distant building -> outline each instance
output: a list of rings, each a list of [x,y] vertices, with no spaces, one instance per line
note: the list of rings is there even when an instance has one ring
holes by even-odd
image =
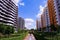
[[[4,23],[4,24],[13,26],[15,28],[17,27],[17,23],[18,11],[18,7],[14,4],[15,3],[11,1],[13,0],[0,0],[0,23]]]
[[[43,28],[43,13],[41,16],[41,28]]]
[[[42,28],[46,27],[46,31],[50,30],[49,29],[50,23],[50,19],[48,9],[48,7],[46,6],[43,11],[43,14],[41,16],[41,24]]]
[[[47,5],[44,10],[44,15],[45,21],[46,31],[49,31],[50,29],[50,20],[49,13]]]
[[[54,25],[57,29],[57,25],[60,25],[60,0],[48,0],[47,3],[47,5],[44,9],[40,19],[42,19],[40,21],[42,22],[39,23],[37,20],[37,29],[40,27],[38,25],[40,24],[41,28],[42,28],[46,27],[46,31],[50,31],[50,29],[52,32],[53,28],[52,31],[51,29],[52,28],[48,26]]]
[[[18,28],[21,28],[19,29],[24,30],[25,26],[25,20],[21,17],[19,17],[18,20]]]
[[[36,26],[37,30],[40,30],[40,20],[36,20]]]

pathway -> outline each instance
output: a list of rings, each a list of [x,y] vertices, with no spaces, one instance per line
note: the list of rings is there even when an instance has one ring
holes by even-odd
[[[25,38],[24,40],[35,40],[35,36],[34,38],[33,34],[28,34]]]

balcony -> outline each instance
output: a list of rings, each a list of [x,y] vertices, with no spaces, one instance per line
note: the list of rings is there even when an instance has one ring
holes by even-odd
[[[11,9],[14,11],[14,10],[16,10],[15,6],[13,5],[14,3],[12,1],[6,1],[4,0],[4,1],[9,7],[11,7]],[[12,4],[13,3],[13,4]],[[12,5],[11,4],[12,4]]]
[[[14,9],[9,6],[9,5],[2,1],[2,3],[0,3],[4,8],[15,14],[15,13]],[[9,8],[9,9],[8,10],[8,8]]]
[[[7,25],[8,25],[15,26],[12,24],[7,23]]]
[[[11,17],[12,19],[14,19],[14,16],[10,15],[8,13],[11,13],[2,8],[3,10],[1,11],[0,12],[3,13],[5,16]],[[3,10],[4,10],[4,11]],[[4,12],[5,11],[5,12]],[[3,12],[4,12],[4,13]]]
[[[9,17],[3,16],[5,15],[0,15],[0,17],[4,18],[5,20],[9,20],[13,21],[15,20]]]

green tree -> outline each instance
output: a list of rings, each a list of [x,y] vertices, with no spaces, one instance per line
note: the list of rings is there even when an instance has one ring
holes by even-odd
[[[14,29],[13,26],[6,25],[4,24],[0,24],[0,33],[5,34],[9,34],[14,33]]]
[[[52,31],[57,31],[57,28],[52,24],[50,27]]]
[[[43,27],[42,29],[43,33],[46,29],[46,27]]]
[[[0,24],[0,32],[3,33],[4,33],[5,29],[5,25],[4,24]]]
[[[7,25],[5,30],[5,34],[9,34],[14,33],[14,28],[11,26]]]
[[[21,33],[21,31],[19,27],[18,29],[18,33]]]
[[[57,25],[57,31],[59,34],[60,30],[60,25]]]

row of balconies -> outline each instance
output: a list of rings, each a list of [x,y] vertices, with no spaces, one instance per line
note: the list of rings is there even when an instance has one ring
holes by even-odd
[[[1,17],[5,19],[5,20],[9,20],[13,21],[15,20],[8,17],[1,15],[0,16]]]
[[[5,20],[2,18],[0,18],[0,20],[13,23],[15,22],[9,20]]]
[[[9,2],[5,0],[0,0],[0,3],[1,5],[0,5],[0,8],[1,10],[0,10],[0,13],[1,15],[0,16],[1,19],[0,20],[1,22],[6,23],[7,25],[15,25],[16,24],[16,17],[17,17],[16,14],[17,13],[17,6],[15,4],[13,4],[13,2]],[[1,13],[3,13],[1,14]],[[3,10],[3,11],[2,10]],[[3,15],[2,14],[3,14]],[[12,14],[12,15],[11,15]],[[12,20],[12,21],[11,20]],[[15,23],[15,24],[14,24]]]
[[[0,22],[7,23],[14,24],[14,23],[8,20],[0,19]]]
[[[14,21],[14,19],[1,15],[0,16],[0,17],[5,18],[3,19]]]
[[[13,19],[15,18],[11,15],[8,14],[10,13],[6,14],[8,13],[4,13],[7,11],[3,12],[5,11],[0,11],[2,14],[11,18]]]
[[[8,1],[4,0],[4,2],[15,10],[16,10],[16,5],[12,5],[14,4],[12,1]]]
[[[8,13],[10,13],[11,16],[12,15],[15,15],[13,14],[12,14],[11,13],[12,11],[13,10],[5,9],[5,6],[2,4],[0,4],[4,6],[0,7],[2,9]],[[9,12],[10,10],[11,12]],[[9,11],[8,12],[8,10],[9,10]]]
[[[10,12],[1,7],[0,8],[4,10],[2,11],[5,11],[8,16],[10,14],[13,18],[14,16],[15,18],[15,15],[11,15],[12,14],[14,14]],[[8,13],[9,13],[9,14],[8,14]]]
[[[18,10],[14,11],[10,8],[9,10],[7,7],[6,11],[7,10],[15,14],[15,16]],[[6,8],[5,5],[4,8]]]
[[[7,23],[6,25],[8,25],[15,26],[12,24]]]
[[[3,23],[4,24],[14,26],[13,24],[7,23]],[[0,22],[1,23],[3,22]]]
[[[17,11],[17,6],[15,5],[15,6],[13,4],[10,5],[7,1],[6,3],[4,1],[0,1],[0,3],[6,5],[4,6],[6,8],[5,6],[9,7],[10,9],[13,10],[15,13],[17,13],[16,11]],[[13,5],[13,8],[9,6]],[[15,7],[15,10],[14,10]],[[16,7],[15,6],[16,6]]]
[[[5,15],[0,15],[0,17],[6,18],[4,19],[7,20],[5,19],[10,20],[13,22],[16,22],[16,18],[13,19],[9,17],[3,16]]]
[[[10,4],[15,7],[15,9],[16,11],[17,7],[14,2],[11,1]]]
[[[59,20],[58,15],[60,14],[58,14],[60,11],[60,5],[59,0],[56,0],[56,2],[55,6],[57,6],[57,10],[55,9],[56,16],[56,21],[58,25],[59,23],[58,18]],[[56,13],[57,12],[58,10],[58,13]]]
[[[10,9],[11,12],[16,12],[17,11],[13,9],[15,8],[12,8],[9,4],[2,1],[1,4],[2,6],[6,8],[6,9]],[[5,5],[6,6],[4,6],[4,5]],[[13,11],[11,11],[11,10],[12,10]],[[14,13],[14,14],[15,14],[16,13]]]

